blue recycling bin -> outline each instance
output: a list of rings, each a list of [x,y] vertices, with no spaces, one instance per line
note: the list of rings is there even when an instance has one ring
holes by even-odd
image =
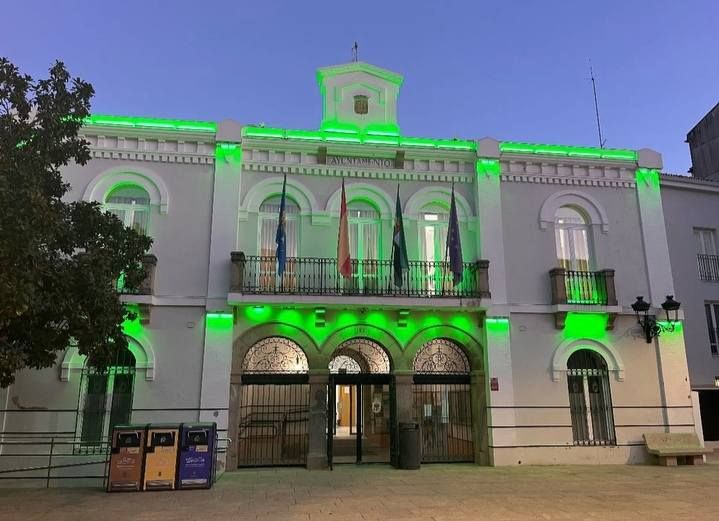
[[[216,423],[201,423],[183,424],[180,428],[180,444],[178,468],[178,489],[202,488],[211,488],[214,481],[215,472],[216,448],[216,436],[217,428]]]

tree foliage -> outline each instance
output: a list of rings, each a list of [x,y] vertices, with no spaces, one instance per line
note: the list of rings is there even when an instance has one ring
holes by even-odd
[[[54,366],[58,354],[74,342],[94,367],[102,368],[111,364],[119,351],[128,347],[122,331],[123,320],[135,318],[120,301],[115,282],[124,274],[124,286],[129,290],[137,289],[145,276],[140,260],[151,244],[150,239],[124,226],[120,220],[94,203],[63,200],[70,188],[61,176],[61,168],[70,164],[85,165],[90,158],[87,142],[78,136],[84,118],[89,115],[93,86],[78,78],[71,78],[63,63],[57,62],[50,68],[48,79],[36,80],[22,73],[8,59],[0,58],[0,387],[13,384],[16,372],[26,368],[44,368]]]

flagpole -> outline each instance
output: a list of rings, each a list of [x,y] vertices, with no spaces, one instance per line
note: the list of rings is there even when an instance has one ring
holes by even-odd
[[[396,244],[394,238],[395,229],[393,224],[392,246],[390,263],[390,267],[392,272],[392,276],[388,278],[388,293],[392,289],[394,274],[394,258],[396,254]],[[397,193],[397,197],[399,197],[399,182],[398,184]],[[396,215],[395,218],[396,221]]]

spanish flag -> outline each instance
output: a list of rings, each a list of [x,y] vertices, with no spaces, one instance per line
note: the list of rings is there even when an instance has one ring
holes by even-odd
[[[343,178],[342,185],[341,200],[337,256],[338,270],[341,275],[346,278],[351,277],[352,273],[349,245],[348,220],[345,187]]]

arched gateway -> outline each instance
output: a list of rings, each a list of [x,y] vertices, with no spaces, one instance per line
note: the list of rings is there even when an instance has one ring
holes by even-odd
[[[342,343],[335,349],[329,362],[330,378],[328,402],[328,447],[328,463],[390,462],[392,458],[392,430],[394,423],[394,412],[391,398],[393,394],[390,358],[384,348],[375,341],[364,338],[353,338]]]
[[[420,426],[423,444],[422,462],[445,462],[474,461],[473,424],[471,401],[470,361],[460,346],[447,339],[440,338],[425,343],[417,353],[413,361],[414,377],[413,395],[414,399],[414,415]]]
[[[237,463],[239,467],[254,466],[270,466],[305,465],[307,460],[309,409],[308,359],[298,344],[286,338],[274,336],[259,340],[248,349],[243,358],[241,367],[242,381],[237,419]]]

